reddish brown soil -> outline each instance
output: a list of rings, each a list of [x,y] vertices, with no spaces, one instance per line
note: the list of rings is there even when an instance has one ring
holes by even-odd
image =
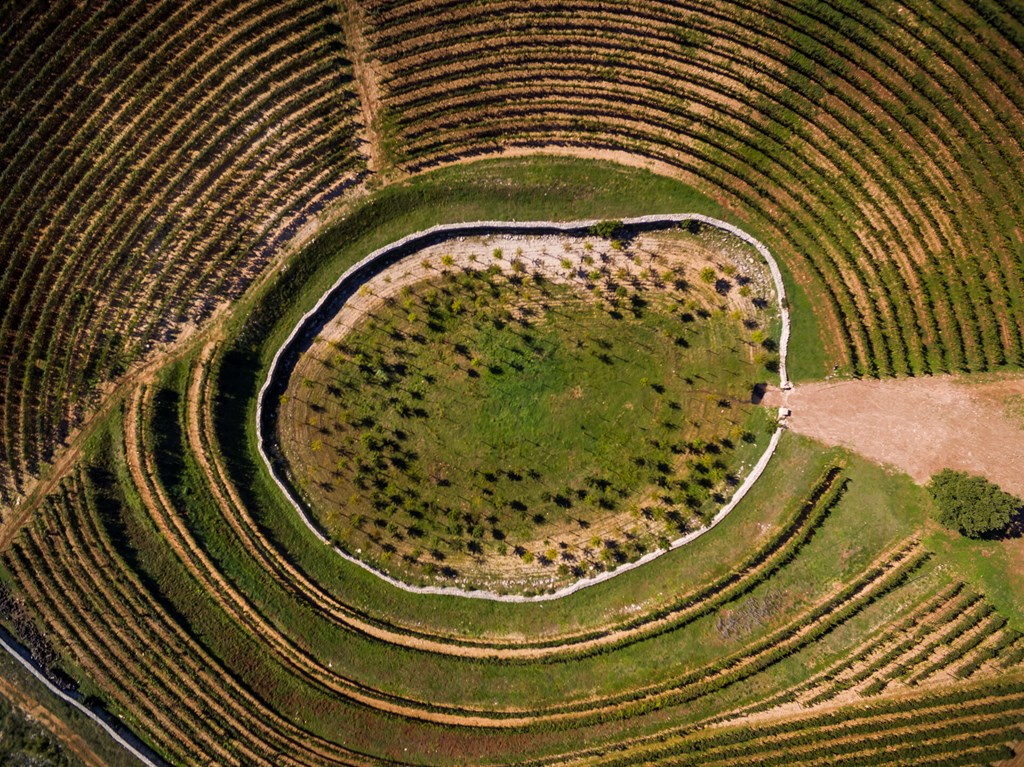
[[[1024,396],[1024,377],[976,378],[944,376],[911,379],[867,380],[803,384],[788,393],[770,389],[763,402],[772,407],[783,405],[793,410],[788,422],[791,430],[831,444],[845,446],[879,463],[895,466],[923,484],[937,471],[947,467],[985,476],[1007,491],[1024,497],[1024,424],[1010,412],[1013,396]]]
[[[1024,741],[1018,741],[1010,744],[1010,746],[1016,752],[1016,756],[1008,760],[996,763],[996,767],[1024,767]]]

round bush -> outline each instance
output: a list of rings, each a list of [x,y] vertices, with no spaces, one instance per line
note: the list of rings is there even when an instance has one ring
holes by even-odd
[[[967,537],[979,538],[1003,531],[1008,527],[1013,516],[1024,504],[1020,499],[1002,490],[998,486],[982,477],[945,469],[932,477],[928,488],[937,505],[938,519],[944,526],[958,530]]]

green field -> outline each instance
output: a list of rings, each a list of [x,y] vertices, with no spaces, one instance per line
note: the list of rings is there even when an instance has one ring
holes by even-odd
[[[771,418],[750,402],[754,384],[771,375],[773,341],[766,336],[773,312],[738,294],[753,295],[692,254],[690,265],[680,260],[687,237],[661,235],[601,254],[597,268],[591,242],[564,242],[554,280],[509,253],[509,267],[469,265],[390,294],[353,329],[330,330],[297,366],[276,418],[291,473],[322,524],[342,546],[388,571],[421,582],[437,578],[477,587],[523,588],[533,581],[554,585],[630,561],[706,523],[741,481],[744,468],[766,443]],[[677,245],[671,260],[657,253],[658,243]],[[586,276],[566,285],[566,263]],[[736,273],[724,250],[716,251],[730,274]]]

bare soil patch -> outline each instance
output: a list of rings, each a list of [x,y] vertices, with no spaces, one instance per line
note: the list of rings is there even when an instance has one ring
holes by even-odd
[[[985,476],[1013,494],[1024,496],[1024,422],[1016,416],[1015,405],[1024,395],[1024,377],[982,378],[941,376],[922,378],[885,380],[865,380],[803,384],[788,393],[770,389],[763,402],[768,407],[786,406],[792,410],[788,425],[793,431],[831,444],[845,446],[879,463],[895,466],[922,484],[938,471],[947,467]]]
[[[383,159],[378,121],[381,108],[380,82],[381,76],[378,63],[370,57],[368,45],[365,35],[366,23],[361,4],[347,0],[340,4],[340,14],[352,66],[353,78],[358,96],[361,118],[359,133],[369,169],[372,173],[381,170]]]
[[[1024,376],[1016,375],[941,376],[905,379],[824,382],[800,385],[789,393],[770,388],[762,402],[769,407],[786,406],[793,411],[787,422],[791,430],[830,444],[844,446],[878,463],[894,466],[922,484],[945,467],[985,476],[1008,492],[1024,498]],[[1008,558],[1008,573],[1019,576],[1024,574],[1024,537],[1011,537],[1001,542]]]
[[[996,763],[997,767],[1024,767],[1024,740],[1019,740],[1009,744],[1016,754],[1013,758],[1000,762]]]

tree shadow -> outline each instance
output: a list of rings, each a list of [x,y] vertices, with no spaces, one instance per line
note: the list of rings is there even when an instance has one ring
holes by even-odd
[[[768,386],[767,383],[758,383],[754,385],[751,396],[751,404],[760,405],[767,391]]]
[[[992,537],[998,540],[1009,540],[1018,539],[1024,537],[1024,505],[1015,512],[1006,528],[1001,531],[994,533]]]
[[[1018,539],[1024,537],[1024,506],[1020,506],[1014,513],[1005,527],[997,530],[992,530],[974,536],[973,540],[995,542]],[[964,534],[961,529],[961,534]]]

